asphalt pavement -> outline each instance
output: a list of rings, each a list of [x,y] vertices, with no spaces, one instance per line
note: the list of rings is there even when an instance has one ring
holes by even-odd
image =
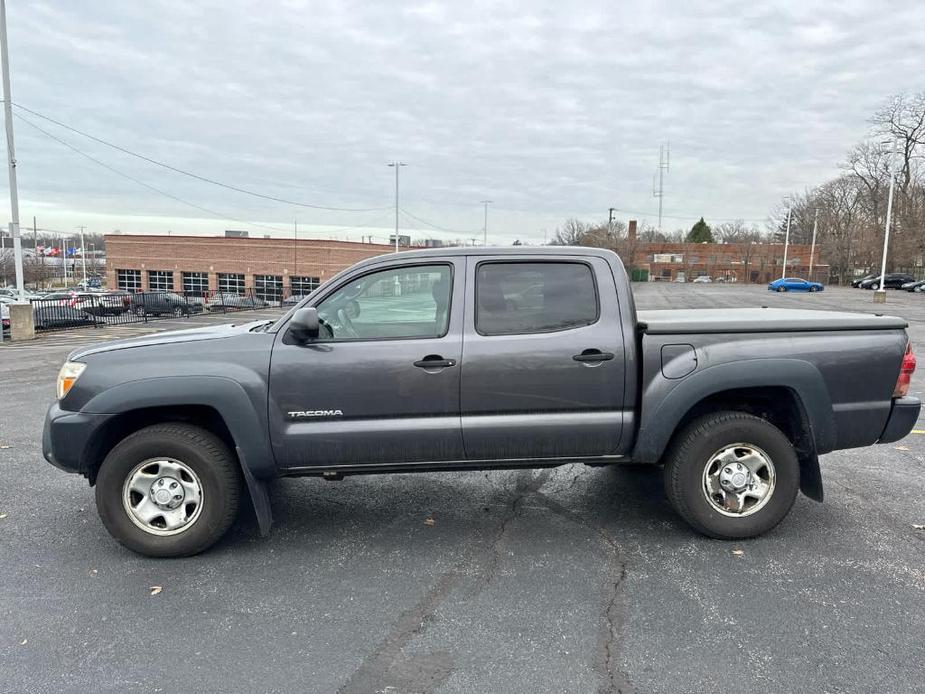
[[[271,489],[275,526],[269,538],[260,538],[252,514],[246,512],[224,540],[201,557],[158,561],[134,555],[110,539],[96,516],[91,489],[82,478],[63,474],[42,460],[39,436],[59,365],[72,347],[100,336],[85,330],[0,350],[0,692],[637,692],[923,692],[925,678],[925,530],[914,528],[925,523],[925,423],[900,443],[833,453],[822,458],[826,500],[822,505],[800,497],[788,519],[764,537],[734,544],[695,535],[667,506],[657,470],[643,467],[591,468],[575,464],[551,470],[479,472],[281,480]],[[887,312],[905,317],[925,363],[925,295],[891,291],[886,307],[873,306],[871,292],[833,288],[816,295],[774,294],[753,286],[645,284],[635,288],[639,308],[778,306]],[[923,396],[925,367],[913,379],[912,394]],[[175,323],[184,328],[215,317],[196,317]],[[175,327],[167,321],[136,330]],[[227,320],[256,318],[251,312]]]

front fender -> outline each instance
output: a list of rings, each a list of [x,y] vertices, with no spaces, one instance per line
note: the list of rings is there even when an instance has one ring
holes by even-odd
[[[682,419],[693,407],[706,398],[729,390],[760,387],[787,387],[793,391],[803,406],[810,434],[817,453],[829,452],[834,448],[836,437],[835,421],[830,396],[822,375],[814,365],[807,361],[795,359],[753,359],[720,364],[698,371],[681,380],[671,380],[657,374],[642,395],[642,416],[632,459],[641,462],[658,462]]]
[[[234,380],[218,376],[167,376],[128,381],[101,391],[81,406],[81,412],[91,414],[119,414],[144,408],[195,405],[211,407],[220,414],[232,436],[236,447],[242,452],[241,461],[254,478],[265,479],[276,476],[276,467],[269,441],[266,414],[266,403],[254,402],[243,387]]]

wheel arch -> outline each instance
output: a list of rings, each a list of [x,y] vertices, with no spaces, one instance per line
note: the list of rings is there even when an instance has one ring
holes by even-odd
[[[99,468],[106,456],[117,443],[133,432],[150,425],[168,422],[183,422],[199,426],[215,434],[234,452],[241,467],[262,534],[268,532],[272,522],[265,481],[278,475],[270,444],[265,412],[261,413],[238,382],[219,377],[167,377],[128,382],[103,391],[83,405],[82,411],[111,414],[110,418],[89,440],[82,454],[82,466],[90,483],[94,484]]]
[[[799,360],[746,360],[706,369],[693,375],[673,388],[659,392],[659,378],[643,397],[643,414],[632,459],[642,462],[658,462],[674,436],[692,420],[706,413],[724,410],[743,411],[765,419],[781,429],[794,445],[800,463],[802,492],[811,498],[821,502],[823,493],[817,454],[833,449],[835,438],[835,425],[829,394],[819,371],[810,363]],[[646,412],[645,403],[653,399],[660,403]]]

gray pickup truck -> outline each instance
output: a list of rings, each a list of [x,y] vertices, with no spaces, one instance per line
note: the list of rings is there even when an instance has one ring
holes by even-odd
[[[335,481],[349,474],[636,463],[663,464],[666,495],[677,512],[696,530],[721,540],[750,537],[772,529],[789,512],[798,491],[821,502],[823,491],[817,456],[834,450],[897,441],[915,426],[921,403],[907,394],[915,362],[902,319],[886,316],[800,310],[765,309],[637,311],[626,272],[617,255],[601,249],[548,247],[412,251],[365,260],[332,278],[278,320],[186,330],[105,343],[72,352],[58,376],[58,399],[47,414],[43,438],[44,457],[59,468],[84,475],[95,488],[98,511],[107,530],[126,547],[154,557],[200,553],[219,539],[235,519],[242,495],[252,503],[263,534],[272,524],[266,482],[278,477],[316,475]]]

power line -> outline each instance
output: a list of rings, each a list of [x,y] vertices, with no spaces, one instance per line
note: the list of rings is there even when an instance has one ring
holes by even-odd
[[[483,231],[480,229],[476,230],[472,229],[464,230],[451,229],[436,224],[415,215],[403,208],[401,208],[401,212],[410,218],[416,221],[431,227],[437,230],[449,233],[464,234],[468,234]]]
[[[191,202],[160,189],[109,165],[79,149],[68,142],[47,131],[19,114],[14,114],[17,118],[53,140],[111,172],[135,183],[158,194],[208,214],[219,219],[238,222],[246,225],[264,228],[272,231],[283,232],[283,230],[266,225],[241,219],[221,213]]]
[[[243,188],[175,167],[171,165],[132,151],[113,143],[107,141],[68,125],[55,119],[13,102],[12,105],[21,110],[43,119],[67,130],[131,156],[182,175],[236,192],[271,201],[295,206],[327,211],[352,212],[367,212],[391,209],[386,207],[364,208],[348,208],[325,206],[286,199]]]

